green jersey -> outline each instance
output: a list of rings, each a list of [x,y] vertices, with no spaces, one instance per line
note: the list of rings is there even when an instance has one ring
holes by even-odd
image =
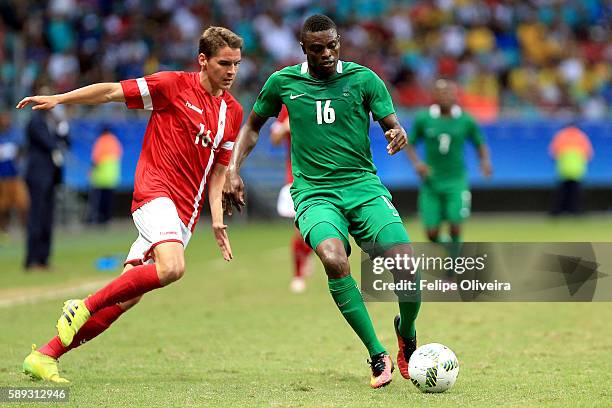
[[[433,187],[439,189],[450,188],[459,184],[467,184],[467,177],[464,156],[464,144],[467,139],[477,147],[484,142],[481,131],[472,116],[460,110],[458,106],[453,107],[450,116],[444,116],[440,114],[440,109],[438,105],[432,105],[428,110],[420,112],[416,115],[409,137],[409,143],[414,145],[423,139],[425,144],[425,161],[431,170],[431,175],[427,182]]]
[[[338,61],[336,73],[328,79],[317,79],[309,74],[307,62],[285,68],[272,74],[263,87],[252,110],[261,117],[277,116],[283,104],[288,108],[291,133],[291,155],[293,176],[292,195],[296,205],[314,193],[360,182],[373,181],[370,195],[388,195],[377,176],[371,153],[369,136],[370,112],[376,122],[394,112],[391,97],[382,80],[371,70],[355,63]]]

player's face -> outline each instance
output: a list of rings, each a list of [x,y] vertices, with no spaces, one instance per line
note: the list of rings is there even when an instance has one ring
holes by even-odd
[[[302,39],[302,48],[307,57],[310,72],[315,76],[321,78],[326,78],[334,74],[338,62],[340,47],[339,37],[335,29],[325,30],[327,31],[313,32],[309,32],[305,33]]]
[[[451,83],[446,81],[443,83],[437,83],[434,92],[434,96],[435,102],[439,105],[444,108],[450,108],[456,103],[457,99],[457,94],[456,87]]]
[[[218,51],[214,56],[207,58],[202,54],[199,55],[199,62],[202,68],[205,72],[213,89],[229,90],[236,77],[241,59],[241,50],[237,48],[236,49],[225,46]]]

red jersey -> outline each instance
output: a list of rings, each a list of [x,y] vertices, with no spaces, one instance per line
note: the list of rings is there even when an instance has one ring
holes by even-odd
[[[166,196],[172,200],[184,225],[192,232],[201,212],[205,187],[215,164],[228,165],[235,140],[243,118],[243,109],[227,90],[219,97],[212,96],[201,86],[198,72],[161,72],[140,78],[121,81],[127,107],[131,109],[144,109],[152,111],[145,134],[142,148],[136,169],[132,207],[132,212],[153,199]]]
[[[285,140],[287,147],[286,170],[286,183],[290,185],[293,181],[292,169],[291,160],[291,134],[289,131]],[[282,108],[274,125],[282,123],[289,119],[288,111],[285,105],[283,105]]]

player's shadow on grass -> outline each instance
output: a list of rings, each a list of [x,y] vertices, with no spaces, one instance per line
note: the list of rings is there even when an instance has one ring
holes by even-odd
[[[305,372],[309,375],[313,374],[313,381],[318,381],[322,376],[332,381],[345,382],[362,382],[364,377],[361,373],[348,373],[348,372],[330,369],[306,369]],[[303,379],[307,380],[308,376]]]

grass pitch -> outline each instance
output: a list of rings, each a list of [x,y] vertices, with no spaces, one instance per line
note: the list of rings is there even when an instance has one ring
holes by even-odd
[[[572,304],[556,303],[423,303],[418,322],[419,343],[442,342],[455,351],[462,365],[456,387],[444,394],[422,394],[396,371],[392,385],[380,390],[370,390],[367,353],[343,319],[329,295],[322,267],[318,263],[305,294],[295,296],[288,291],[290,272],[288,240],[291,233],[290,224],[233,224],[229,231],[235,258],[230,264],[222,260],[206,224],[201,224],[187,250],[187,273],[182,280],[165,289],[148,294],[140,304],[118,320],[107,333],[61,358],[60,370],[70,381],[70,403],[62,406],[130,407],[231,406],[401,407],[580,406],[611,406],[612,397],[612,309],[609,303]],[[53,273],[24,274],[20,268],[22,253],[20,242],[0,247],[0,318],[0,386],[42,386],[19,373],[31,342],[42,344],[54,335],[54,326],[64,298],[40,299],[42,292],[52,297],[54,291],[111,278],[119,272],[96,272],[93,260],[102,255],[124,255],[137,232],[127,223],[102,231],[59,231],[54,250]],[[518,216],[512,217],[475,217],[466,225],[466,241],[612,241],[612,218],[551,221],[544,218]],[[368,304],[378,334],[395,360],[397,349],[392,323],[398,305],[387,303]],[[406,224],[413,241],[424,240],[420,225],[413,222]],[[358,256],[352,256],[354,271],[358,271]],[[39,298],[30,303],[22,303],[24,298]]]

